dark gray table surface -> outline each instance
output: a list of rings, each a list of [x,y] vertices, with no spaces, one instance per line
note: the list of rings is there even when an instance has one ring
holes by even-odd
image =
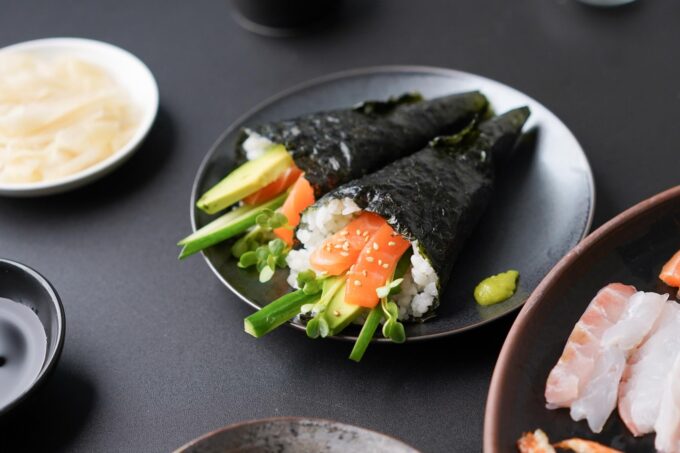
[[[161,106],[158,119],[144,146],[124,167],[97,183],[71,193],[43,199],[0,199],[0,255],[32,265],[52,281],[62,296],[66,312],[67,333],[63,357],[51,380],[34,399],[0,423],[0,451],[82,451],[161,452],[170,450],[207,431],[242,420],[271,416],[300,415],[337,419],[398,436],[426,452],[480,451],[486,394],[493,367],[511,320],[506,319],[463,336],[407,346],[373,346],[359,366],[346,360],[350,344],[310,340],[287,327],[257,341],[242,332],[242,320],[251,310],[221,286],[200,257],[178,263],[175,242],[189,231],[189,191],[202,156],[227,125],[259,101],[297,83],[337,70],[379,64],[419,64],[456,68],[498,79],[540,100],[570,127],[587,151],[598,188],[594,228],[636,202],[680,182],[680,66],[678,62],[680,2],[641,0],[630,7],[600,11],[569,0],[350,1],[337,22],[313,34],[287,39],[264,38],[242,30],[232,19],[227,1],[73,1],[4,1],[0,13],[0,46],[42,37],[81,36],[110,42],[132,51],[150,66],[160,86]]]

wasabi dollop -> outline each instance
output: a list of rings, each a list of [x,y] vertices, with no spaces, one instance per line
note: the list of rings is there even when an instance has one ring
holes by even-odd
[[[478,284],[474,291],[474,297],[477,303],[484,306],[495,304],[506,300],[512,296],[515,292],[517,287],[517,281],[519,277],[519,272],[515,270],[508,270],[508,271],[491,276],[485,279]]]

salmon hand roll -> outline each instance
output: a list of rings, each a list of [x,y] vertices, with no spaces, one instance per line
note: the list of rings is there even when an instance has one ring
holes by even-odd
[[[406,340],[402,321],[423,321],[433,313],[439,302],[439,295],[449,279],[455,260],[484,211],[491,197],[494,179],[494,159],[510,155],[529,113],[528,108],[518,108],[454,135],[438,137],[422,150],[329,192],[304,211],[296,232],[297,245],[286,257],[290,270],[289,283],[298,290],[265,307],[259,312],[246,319],[246,331],[258,337],[296,315],[307,322],[307,334],[312,337],[335,335],[352,322],[364,323],[351,357],[358,361],[381,321],[383,335],[396,343]],[[271,310],[281,313],[282,317],[272,316]],[[284,304],[288,310],[279,311]],[[283,314],[292,316],[284,320]]]

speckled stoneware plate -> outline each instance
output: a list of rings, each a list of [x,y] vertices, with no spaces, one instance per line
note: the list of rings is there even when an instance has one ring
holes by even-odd
[[[518,316],[506,340],[494,372],[486,408],[484,435],[484,451],[490,453],[514,451],[514,444],[523,432],[541,428],[555,441],[574,436],[592,439],[629,453],[654,451],[654,436],[650,435],[635,439],[627,430],[616,413],[611,416],[601,433],[596,435],[589,430],[585,421],[572,422],[566,409],[550,411],[545,408],[544,389],[549,372],[560,356],[570,332],[597,291],[610,282],[620,282],[633,285],[640,290],[676,294],[676,290],[667,287],[658,278],[661,267],[680,247],[680,185],[645,201],[624,212],[595,231],[557,264],[534,292]]]
[[[315,453],[323,452],[334,453],[359,452],[384,453],[418,453],[417,450],[396,439],[374,431],[328,420],[291,417],[284,417],[251,421],[228,426],[205,435],[178,449],[175,453]]]
[[[212,218],[194,207],[196,199],[233,169],[235,154],[235,141],[242,126],[291,117],[310,112],[351,106],[366,99],[382,99],[410,91],[420,91],[426,98],[479,89],[488,97],[497,113],[527,104],[533,111],[525,130],[532,132],[524,140],[513,162],[500,170],[494,197],[486,213],[453,270],[453,276],[443,296],[436,317],[425,323],[406,325],[407,341],[420,340],[458,333],[484,324],[518,308],[554,264],[584,237],[590,226],[594,205],[594,184],[589,164],[577,140],[558,118],[538,102],[513,88],[480,76],[453,70],[425,67],[401,66],[358,69],[322,77],[286,91],[260,104],[231,125],[208,153],[198,172],[192,192],[191,217],[194,231],[208,223]],[[229,241],[206,250],[203,256],[219,279],[243,300],[256,309],[290,291],[285,280],[286,273],[280,269],[269,284],[260,284],[255,272],[239,269],[231,256]],[[496,306],[482,307],[476,304],[472,295],[474,287],[482,278],[512,268],[521,272],[518,292],[510,299]],[[340,339],[353,339],[358,332],[350,327]]]

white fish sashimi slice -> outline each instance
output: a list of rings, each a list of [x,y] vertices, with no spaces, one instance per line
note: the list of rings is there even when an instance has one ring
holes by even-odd
[[[656,431],[655,446],[658,451],[666,453],[676,453],[680,452],[680,356],[677,356],[674,362],[670,373],[667,377],[661,400],[658,417],[654,425],[654,430]]]
[[[640,291],[631,296],[626,307],[625,311],[615,325],[608,329],[604,334],[602,338],[602,346],[605,348],[617,347],[625,351],[630,351],[642,342],[654,325],[665,305],[665,303],[668,299],[668,294],[661,295],[656,293]]]
[[[616,347],[603,352],[596,362],[592,375],[581,396],[572,403],[570,414],[572,419],[576,421],[586,419],[589,427],[594,433],[599,433],[616,406],[619,382],[623,373],[626,361],[625,353]]]
[[[659,413],[659,409],[667,378],[680,351],[680,305],[673,302],[667,302],[658,320],[647,339],[643,343],[631,356],[628,361],[619,388],[619,398],[618,409],[620,417],[634,436],[640,436],[653,431],[655,422]]]
[[[654,326],[665,306],[668,295],[661,295],[654,293],[637,292],[629,298],[624,311],[616,323],[604,332],[600,343],[601,351],[597,358],[591,375],[582,393],[571,405],[571,415],[574,420],[586,419],[591,430],[596,433],[600,433],[609,416],[616,406],[619,385],[627,359],[648,334]]]
[[[581,394],[592,373],[595,363],[601,352],[600,347],[600,340],[605,331],[617,322],[624,312],[629,298],[637,291],[634,287],[617,283],[612,283],[601,289],[590,303],[577,323],[569,337],[559,361],[551,371],[548,378],[545,391],[545,396],[548,408],[569,407]]]

